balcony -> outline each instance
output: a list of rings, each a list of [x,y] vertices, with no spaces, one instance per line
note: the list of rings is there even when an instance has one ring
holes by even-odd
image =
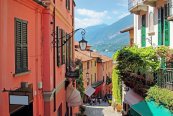
[[[167,3],[168,8],[167,6],[168,10],[167,8],[168,14],[167,20],[168,19],[169,21],[173,21],[173,4],[172,0],[168,0]]]
[[[128,8],[130,12],[135,14],[138,15],[142,15],[146,14],[146,13],[148,9],[147,5],[143,3],[143,0],[128,0]]]
[[[173,91],[173,68],[167,68],[165,69],[160,69],[158,75],[157,81],[157,85],[163,88],[165,88]]]
[[[72,78],[76,79],[79,78],[79,71],[77,70],[73,71],[67,71],[65,75],[66,75],[67,78]]]
[[[149,5],[155,7],[156,5],[157,0],[143,0],[143,3],[147,5]]]

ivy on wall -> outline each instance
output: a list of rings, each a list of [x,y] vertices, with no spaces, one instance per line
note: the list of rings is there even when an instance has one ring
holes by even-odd
[[[84,92],[85,90],[83,81],[83,77],[82,64],[79,60],[78,62],[76,62],[77,67],[78,66],[79,73],[79,77],[80,78],[76,79],[76,84],[77,88],[80,92],[82,99],[84,96]]]
[[[114,69],[112,75],[112,83],[113,89],[112,87],[113,98],[114,98],[116,103],[119,104],[123,103],[122,102],[122,85],[121,80],[118,74],[118,70]]]

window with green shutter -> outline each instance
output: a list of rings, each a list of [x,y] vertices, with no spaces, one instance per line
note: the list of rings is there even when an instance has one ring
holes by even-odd
[[[66,35],[64,34],[66,34],[64,30],[62,30],[62,39],[61,37],[62,41],[62,46],[61,44],[62,48],[62,64],[65,64],[66,62],[66,43],[65,45],[66,39]]]
[[[141,32],[141,37],[142,41],[141,39],[141,45],[142,47],[146,47],[146,15],[143,15],[142,18]]]
[[[67,32],[66,35],[66,42],[67,40],[66,47],[66,64],[68,68],[70,65],[70,34],[69,36]]]
[[[158,45],[161,46],[159,45],[164,45],[164,38],[163,40],[164,36],[163,37],[164,34],[164,16],[163,14],[164,12],[163,13],[164,9],[162,7],[158,9]]]
[[[164,14],[165,14],[164,17],[164,39],[165,43],[164,44],[165,46],[169,46],[170,44],[170,23],[167,19],[168,15],[167,8],[168,10],[167,5],[165,5],[164,10],[165,11]]]
[[[56,40],[57,44],[57,66],[60,66],[61,64],[61,46],[60,48],[61,44],[61,31],[59,27],[57,25],[56,30],[56,34],[57,42]]]
[[[15,18],[15,73],[20,73],[28,71],[28,49],[27,34],[27,25],[28,25],[27,21],[22,20],[17,18]]]
[[[66,0],[66,9],[69,10],[70,10],[70,0]]]

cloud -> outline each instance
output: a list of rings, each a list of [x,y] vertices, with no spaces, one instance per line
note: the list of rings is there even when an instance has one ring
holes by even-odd
[[[107,15],[107,11],[106,10],[101,12],[97,12],[93,10],[85,9],[77,9],[76,12],[77,13],[80,15],[92,18],[101,18]]]
[[[92,10],[86,9],[77,9],[76,12],[76,14],[79,16],[75,18],[75,27],[78,28],[84,28],[90,26],[98,25],[104,23],[105,18],[106,19],[110,19],[112,17],[108,16],[108,12],[105,10],[100,12]]]

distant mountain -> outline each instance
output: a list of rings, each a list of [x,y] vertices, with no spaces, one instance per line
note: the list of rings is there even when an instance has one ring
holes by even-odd
[[[132,25],[133,25],[133,15],[129,15],[119,20],[111,25],[104,25],[106,24],[94,26],[88,27],[84,30],[86,30],[86,40],[87,40],[89,44],[93,46],[92,49],[97,50],[97,51],[102,53],[111,57],[114,52],[119,49],[123,47],[124,46],[129,44],[129,34],[127,33],[120,33],[121,30]],[[81,39],[81,35],[79,33],[75,36],[76,40],[80,40]]]

